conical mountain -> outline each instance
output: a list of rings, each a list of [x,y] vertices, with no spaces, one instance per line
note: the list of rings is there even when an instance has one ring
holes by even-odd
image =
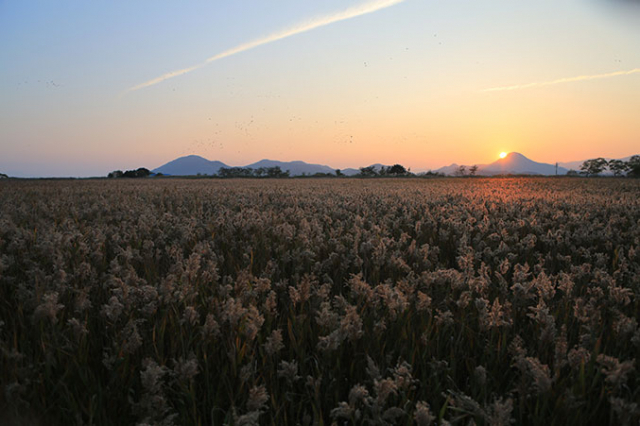
[[[520,153],[513,152],[504,157],[490,164],[479,167],[479,174],[486,175],[509,174],[551,175],[556,175],[556,168],[555,164],[540,163],[529,159]],[[563,175],[567,173],[567,169],[558,166],[557,171],[557,175]]]
[[[153,170],[154,173],[161,173],[165,175],[180,176],[185,176],[201,174],[204,175],[214,175],[223,167],[229,167],[225,164],[218,161],[211,161],[196,155],[190,155],[181,157],[167,163]]]
[[[477,175],[491,176],[505,174],[547,175],[556,175],[556,168],[555,164],[541,163],[533,161],[521,154],[513,151],[503,158],[489,164],[478,165]],[[436,170],[436,172],[442,173],[448,175],[457,175],[461,165],[455,163]],[[557,175],[563,175],[567,173],[567,169],[559,166],[557,169]],[[471,165],[464,165],[467,175]]]

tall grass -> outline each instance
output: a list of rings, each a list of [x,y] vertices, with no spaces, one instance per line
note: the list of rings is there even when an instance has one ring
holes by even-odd
[[[0,184],[0,421],[30,424],[359,424],[637,424],[640,419],[640,387],[636,359],[640,351],[640,183],[623,180],[486,179],[446,180],[278,181],[8,181]]]

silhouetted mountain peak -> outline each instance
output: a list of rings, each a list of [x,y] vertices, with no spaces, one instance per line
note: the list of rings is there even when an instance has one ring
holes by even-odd
[[[546,175],[562,174],[566,174],[567,170],[561,167],[556,168],[555,164],[540,163],[531,160],[522,154],[515,152],[510,152],[506,157],[484,166],[480,166],[480,174],[486,175],[499,174],[523,174]]]
[[[218,161],[211,161],[197,155],[187,155],[176,159],[167,163],[164,165],[153,170],[154,173],[161,173],[167,175],[172,175],[181,176],[201,174],[211,175],[216,174],[221,167],[227,167],[227,165]]]
[[[517,152],[509,152],[504,159],[506,160],[519,159],[525,159],[530,161],[532,160],[530,160],[522,154]]]
[[[543,175],[556,175],[556,168],[555,164],[540,163],[531,160],[522,154],[517,152],[511,152],[504,157],[489,164],[482,165],[478,164],[478,169],[477,174],[487,176],[505,174],[520,174]],[[452,175],[458,174],[461,166],[455,163],[451,165],[435,171]],[[557,167],[557,174],[562,175],[567,173],[567,169],[561,167]],[[465,165],[466,171],[467,174],[471,165]]]
[[[227,168],[232,167],[218,161],[211,161],[197,155],[188,155],[173,160],[158,168],[153,170],[154,173],[161,173],[166,175],[185,176],[200,174],[207,175],[213,175],[218,173],[221,168]],[[303,161],[294,161],[286,162],[267,159],[263,159],[255,163],[241,167],[255,169],[276,167],[280,167],[282,171],[289,171],[291,176],[308,175],[313,175],[319,173],[326,173],[331,174],[336,173],[334,169],[324,165],[314,164],[310,164]]]

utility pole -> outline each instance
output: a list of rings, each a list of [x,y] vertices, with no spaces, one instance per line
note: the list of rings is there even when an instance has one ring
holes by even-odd
[[[557,177],[558,173],[558,162],[556,162],[555,165],[555,174]]]

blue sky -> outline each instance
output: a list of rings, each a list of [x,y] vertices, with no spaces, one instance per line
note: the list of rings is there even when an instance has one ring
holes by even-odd
[[[540,162],[569,161],[599,156],[620,157],[638,153],[640,145],[640,72],[640,9],[624,0],[460,1],[405,0],[376,11],[297,34],[210,63],[191,72],[132,92],[126,90],[170,72],[196,65],[217,54],[323,16],[331,16],[372,1],[269,1],[265,2],[86,1],[0,1],[0,172],[16,176],[101,176],[112,170],[141,167],[154,168],[181,155],[194,154],[240,166],[265,158],[322,163],[341,168],[363,166],[374,162],[401,163],[415,170],[434,168],[453,162],[476,163],[492,162],[500,151],[518,151]],[[578,77],[605,75],[624,70],[627,74],[496,92],[483,89],[528,85]]]

